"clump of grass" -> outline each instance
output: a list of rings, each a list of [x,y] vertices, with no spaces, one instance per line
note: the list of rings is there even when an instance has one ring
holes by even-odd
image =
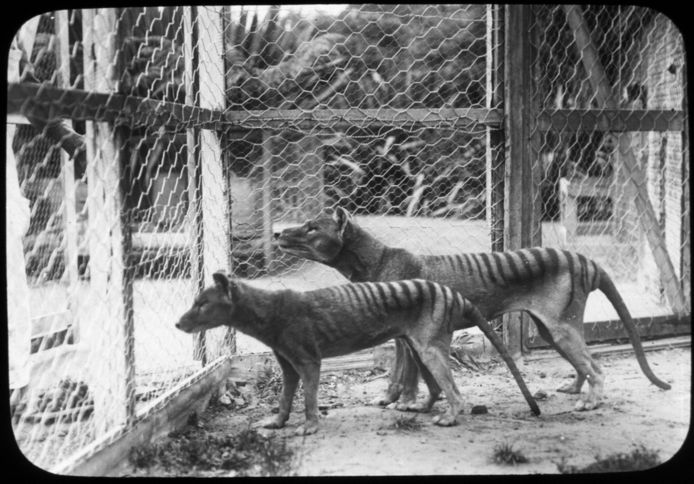
[[[255,386],[256,395],[262,400],[273,399],[279,395],[282,387],[282,377],[281,372],[275,365],[269,364],[264,366],[256,378],[254,388]]]
[[[514,465],[522,463],[527,463],[528,461],[527,457],[519,450],[514,449],[512,444],[506,442],[498,444],[494,447],[493,457],[493,461],[498,464],[510,465]]]
[[[132,448],[129,457],[130,463],[137,469],[149,469],[155,466],[161,467],[165,473],[176,475],[184,475],[197,470],[235,470],[241,475],[246,475],[252,471],[262,476],[281,476],[290,474],[293,452],[287,445],[285,439],[272,435],[266,437],[260,434],[254,429],[247,429],[234,436],[215,436],[204,433],[180,432],[168,441],[140,446]]]
[[[566,459],[562,458],[561,462],[556,464],[560,474],[597,473],[634,471],[650,469],[662,463],[656,451],[650,450],[641,445],[629,453],[617,453],[604,457],[597,455],[595,457],[596,461],[584,467],[570,466],[566,464]]]
[[[403,415],[395,417],[395,420],[386,428],[393,430],[403,432],[413,432],[421,430],[423,424],[414,416],[408,416]]]

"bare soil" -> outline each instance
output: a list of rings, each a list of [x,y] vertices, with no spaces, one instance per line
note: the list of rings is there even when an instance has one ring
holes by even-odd
[[[543,391],[547,397],[538,401],[543,415],[533,416],[506,367],[494,361],[483,362],[481,372],[461,367],[453,372],[465,401],[464,411],[458,416],[458,426],[443,428],[431,424],[432,416],[445,410],[446,400],[437,401],[432,414],[410,414],[367,405],[371,400],[382,394],[387,384],[387,374],[374,371],[356,371],[322,375],[319,400],[324,412],[317,435],[295,437],[293,433],[303,420],[303,395],[297,395],[293,413],[286,428],[273,431],[257,428],[257,421],[271,413],[277,399],[272,396],[261,399],[255,386],[251,382],[239,388],[239,400],[227,406],[215,403],[190,427],[207,436],[232,436],[250,428],[271,439],[282,440],[292,452],[291,466],[281,472],[293,475],[363,475],[514,474],[559,473],[559,465],[582,467],[615,453],[628,453],[641,446],[656,452],[663,463],[678,452],[688,432],[690,421],[691,352],[689,347],[648,352],[647,357],[656,374],[673,386],[666,392],[651,384],[641,372],[632,354],[603,356],[598,358],[606,376],[604,401],[598,409],[578,413],[572,409],[578,397],[555,391],[573,375],[571,366],[561,358],[534,359],[522,365],[521,370],[532,393]],[[165,470],[155,463],[146,469],[134,469],[130,475],[167,475],[228,476],[239,475],[239,471],[216,468],[201,470],[194,465]],[[526,458],[528,462],[510,465],[494,462],[494,450],[505,443]],[[471,413],[472,406],[487,407],[487,413]],[[241,474],[263,474],[257,466]]]

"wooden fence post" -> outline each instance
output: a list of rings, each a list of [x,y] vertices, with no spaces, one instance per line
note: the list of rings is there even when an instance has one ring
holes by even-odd
[[[689,122],[689,118],[687,114],[684,117],[684,125],[682,131],[682,189],[681,212],[681,232],[680,236],[681,244],[680,273],[681,287],[683,294],[691,294],[691,282],[690,278],[691,236],[690,230],[691,222],[690,185]],[[688,101],[687,66],[687,59],[685,54],[682,68],[683,97],[682,106],[682,112],[686,114],[689,108]],[[691,300],[685,297],[685,312],[691,313]]]
[[[65,232],[65,250],[64,254],[65,268],[64,276],[67,281],[67,304],[72,334],[75,341],[79,341],[79,325],[76,319],[76,287],[79,281],[78,268],[78,223],[76,211],[76,188],[74,172],[74,158],[65,151],[61,149],[61,173],[63,185],[63,209],[64,217],[63,224]],[[69,19],[67,10],[54,11],[55,48],[56,56],[57,86],[64,88],[70,88],[70,57],[69,34]],[[71,127],[72,121],[63,121],[69,122]]]
[[[123,198],[121,190],[121,149],[123,145],[122,130],[115,130],[109,122],[87,122],[88,231],[89,245],[90,299],[87,303],[93,308],[83,328],[91,354],[89,365],[90,379],[89,386],[94,398],[95,427],[97,436],[122,425],[127,425],[134,417],[134,370],[132,308],[126,307],[127,301],[132,302],[131,286],[127,281],[123,240],[129,227],[123,225]],[[115,92],[117,79],[117,13],[115,9],[104,8],[93,10],[83,10],[83,28],[85,89],[89,91]]]
[[[505,16],[504,69],[505,89],[504,106],[505,110],[506,154],[504,192],[504,250],[512,250],[536,245],[541,235],[539,228],[540,224],[535,208],[535,198],[536,188],[533,173],[533,153],[531,143],[532,127],[535,122],[535,107],[532,100],[530,31],[532,16],[531,5],[507,5]],[[513,313],[504,316],[504,335],[508,349],[514,358],[519,358],[523,350],[523,326],[529,323],[527,313]]]
[[[229,181],[225,176],[221,146],[221,132],[210,129],[202,129],[199,136],[200,154],[198,161],[200,165],[200,179],[202,223],[203,258],[203,279],[210,283],[212,274],[218,270],[231,271],[230,234],[230,218],[229,207],[226,202],[229,189]],[[197,32],[197,53],[198,65],[192,67],[198,71],[198,98],[200,107],[222,112],[226,106],[223,37],[222,6],[205,6],[196,8]],[[224,335],[221,331],[206,333],[205,338],[206,355],[210,361],[219,356],[226,346],[225,342],[233,338],[233,330],[228,329]]]
[[[186,145],[187,161],[186,165],[187,181],[188,210],[187,214],[188,226],[191,231],[190,263],[191,269],[191,279],[196,292],[202,291],[205,285],[203,277],[204,273],[203,262],[203,237],[201,203],[202,192],[201,188],[200,139],[199,128],[190,127],[185,129],[187,141]],[[184,31],[184,65],[185,105],[196,106],[196,94],[199,90],[199,66],[198,50],[194,47],[198,44],[197,15],[197,7],[186,6],[183,13]],[[200,361],[204,367],[207,362],[205,348],[205,332],[200,332],[193,336],[193,358]]]
[[[491,246],[491,251],[503,251],[504,219],[504,200],[505,140],[503,126],[497,127],[486,126],[486,183],[487,187],[486,216],[490,228]],[[504,68],[503,59],[504,48],[503,35],[503,5],[487,5],[486,20],[487,27],[486,40],[486,89],[485,108],[490,109],[497,109],[503,105]]]

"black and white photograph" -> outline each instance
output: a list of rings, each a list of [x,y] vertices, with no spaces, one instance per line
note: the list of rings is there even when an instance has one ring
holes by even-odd
[[[685,38],[674,17],[651,7],[616,4],[305,4],[136,6],[52,9],[24,19],[8,35],[5,203],[8,394],[8,440],[26,469],[65,476],[188,477],[566,475],[657,471],[681,460],[691,423],[690,132]]]

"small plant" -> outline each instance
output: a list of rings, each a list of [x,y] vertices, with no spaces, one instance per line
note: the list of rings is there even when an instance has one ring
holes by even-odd
[[[413,432],[421,430],[422,426],[421,422],[417,420],[416,416],[398,416],[388,427],[389,429],[404,432]]]
[[[272,399],[278,395],[282,387],[282,377],[279,370],[273,364],[268,364],[260,371],[255,381],[255,388],[257,395],[261,400]]]
[[[503,442],[505,443],[497,444],[494,449],[493,460],[496,464],[513,465],[523,463],[527,463],[528,461],[527,457],[520,451],[513,448],[513,445],[507,442]]]
[[[274,476],[289,475],[294,451],[287,447],[285,439],[276,436],[264,437],[253,429],[245,430],[234,436],[216,436],[194,431],[187,431],[172,433],[169,440],[162,442],[137,446],[132,448],[129,455],[130,463],[137,469],[150,469],[156,465],[165,472],[174,475],[183,475],[195,469],[202,470],[232,470],[242,475],[257,473],[263,476]]]
[[[596,461],[582,468],[575,466],[567,465],[565,456],[560,462],[556,464],[560,473],[565,474],[595,473],[635,471],[649,469],[659,465],[661,461],[656,451],[650,450],[641,445],[629,453],[615,453],[603,458],[599,455],[595,456]]]

